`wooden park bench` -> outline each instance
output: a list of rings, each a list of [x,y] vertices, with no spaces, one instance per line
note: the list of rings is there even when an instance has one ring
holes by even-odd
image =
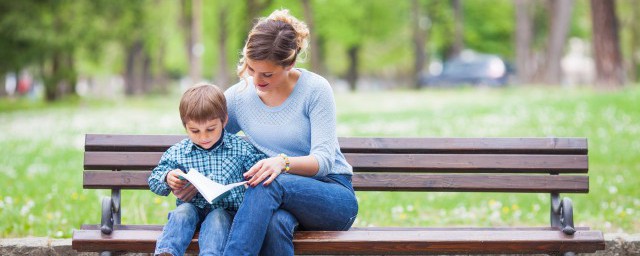
[[[572,200],[560,197],[560,193],[589,193],[587,142],[586,138],[339,138],[342,151],[354,169],[353,183],[356,191],[392,191],[401,193],[407,191],[476,193],[481,192],[532,193],[549,193],[550,225],[534,227],[354,227],[348,231],[297,231],[294,236],[295,254],[351,254],[393,254],[397,255],[442,254],[491,254],[495,253],[524,254],[536,253],[555,254],[594,252],[605,248],[602,232],[583,227],[574,227]],[[163,229],[161,225],[121,224],[121,215],[127,213],[121,206],[121,190],[126,189],[148,190],[147,178],[166,148],[186,137],[178,135],[106,135],[88,134],[85,143],[83,185],[84,189],[111,189],[111,197],[102,200],[102,222],[98,225],[84,225],[73,233],[72,248],[84,252],[122,251],[133,252],[153,252],[157,238]],[[193,239],[188,252],[198,252],[197,233]],[[390,209],[361,209],[361,211],[387,211]]]

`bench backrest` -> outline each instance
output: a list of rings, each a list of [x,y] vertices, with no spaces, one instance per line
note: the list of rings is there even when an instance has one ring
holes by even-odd
[[[342,151],[354,169],[353,183],[356,190],[363,191],[450,191],[588,193],[588,169],[587,140],[583,138],[341,138],[339,140]],[[147,178],[167,148],[186,137],[182,135],[117,135],[87,134],[85,144],[83,188],[92,189],[148,189]]]

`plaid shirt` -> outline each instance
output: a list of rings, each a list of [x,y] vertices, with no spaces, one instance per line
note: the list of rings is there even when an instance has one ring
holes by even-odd
[[[221,184],[227,184],[244,181],[242,174],[248,170],[256,163],[267,156],[258,150],[252,145],[236,135],[229,133],[225,131],[222,138],[222,143],[211,149],[207,150],[201,148],[196,145],[188,138],[170,147],[163,155],[157,167],[153,169],[148,181],[151,191],[159,195],[166,196],[171,192],[171,188],[167,185],[166,178],[168,172],[174,169],[180,169],[185,171],[191,168],[196,169],[205,176]],[[211,205],[198,193],[189,202],[202,209],[210,205],[211,209],[221,208],[232,210],[237,210],[242,202],[245,190],[244,186],[240,186],[231,190],[229,196]],[[176,206],[184,203],[181,199],[176,199]]]

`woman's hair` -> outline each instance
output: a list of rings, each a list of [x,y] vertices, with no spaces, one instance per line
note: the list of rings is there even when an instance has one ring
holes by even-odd
[[[226,122],[227,112],[226,100],[224,94],[220,88],[212,84],[200,83],[186,90],[183,95],[180,102],[179,109],[181,120],[184,127],[189,121],[193,121],[197,123],[202,123],[220,118],[222,123]]]
[[[254,25],[247,38],[238,67],[238,76],[242,77],[247,69],[246,58],[255,61],[260,61],[267,60],[279,65],[286,67],[295,63],[298,55],[306,50],[308,44],[307,39],[309,35],[309,31],[306,24],[289,14],[289,10],[284,9],[275,11],[265,18],[260,18],[258,22]]]

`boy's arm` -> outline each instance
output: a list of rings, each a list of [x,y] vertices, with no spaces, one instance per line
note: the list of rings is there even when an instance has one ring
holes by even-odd
[[[159,195],[163,196],[167,196],[171,191],[171,189],[167,183],[166,179],[167,175],[171,170],[175,169],[176,163],[173,159],[173,156],[170,150],[167,150],[163,155],[157,167],[153,169],[151,174],[148,179],[148,183],[151,191]]]
[[[249,149],[248,148],[248,153],[245,157],[245,161],[243,161],[245,171],[247,171],[256,164],[260,160],[268,158],[268,156],[262,152],[258,150],[255,146],[252,145],[248,142],[243,142],[246,143]]]

